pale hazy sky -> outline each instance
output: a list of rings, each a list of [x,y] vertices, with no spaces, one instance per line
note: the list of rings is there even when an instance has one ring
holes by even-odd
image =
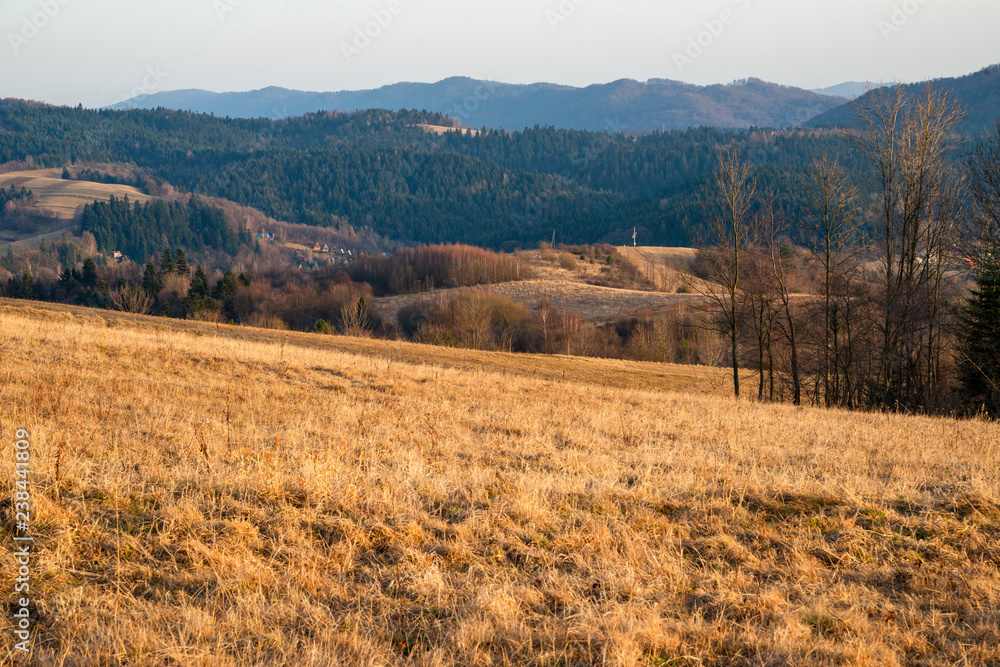
[[[276,0],[0,0],[0,96],[38,99],[54,103],[100,106],[143,92],[190,88],[227,91],[276,86],[318,91],[369,88],[400,81],[433,81],[456,75],[518,83],[543,81],[579,85],[623,79],[668,78],[703,84],[753,77],[811,89],[849,81],[914,81],[969,73],[1000,61],[1000,3],[995,0]],[[355,35],[367,26],[375,36],[367,45]],[[384,27],[372,22],[379,11]]]

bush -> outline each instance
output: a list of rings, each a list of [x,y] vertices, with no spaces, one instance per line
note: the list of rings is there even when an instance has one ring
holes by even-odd
[[[575,257],[571,254],[567,252],[559,254],[559,263],[562,268],[571,271],[575,271],[578,267],[578,263]]]
[[[435,301],[423,300],[402,307],[397,314],[397,320],[403,333],[420,342],[478,349],[512,351],[526,349],[532,313],[526,306],[512,301],[509,297],[481,292],[465,292],[456,296],[449,296]]]
[[[332,333],[332,329],[328,322],[323,319],[318,319],[314,324],[313,329],[315,333],[324,334],[328,334]]]
[[[250,318],[248,323],[250,327],[278,330],[287,330],[288,326],[282,319],[274,315],[262,313],[255,313]]]
[[[467,287],[526,279],[532,276],[516,257],[470,246],[458,245],[435,245],[418,248],[405,248],[397,251],[390,257],[367,257],[359,259],[348,268],[350,279],[370,284],[376,293],[384,295],[411,293],[441,288]]]

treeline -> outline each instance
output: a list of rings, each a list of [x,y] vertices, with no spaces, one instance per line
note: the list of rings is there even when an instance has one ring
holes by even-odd
[[[681,305],[670,313],[624,318],[617,322],[601,325],[589,322],[576,313],[561,309],[544,300],[534,311],[508,297],[493,293],[487,288],[424,298],[401,308],[397,315],[398,330],[409,339],[421,343],[481,350],[611,358],[666,363],[717,365],[723,356],[723,339],[707,326],[704,313]]]
[[[384,330],[383,324],[368,311],[372,292],[368,285],[353,283],[343,271],[330,267],[314,272],[306,273],[276,266],[266,266],[249,273],[233,269],[217,270],[209,274],[201,264],[192,266],[184,249],[168,249],[144,265],[129,262],[100,265],[90,256],[81,262],[67,265],[58,273],[48,269],[26,268],[11,275],[0,287],[4,296],[62,303],[168,317],[211,321],[279,329],[334,331],[368,336]],[[75,245],[61,242],[42,251],[75,260]],[[9,268],[17,261],[8,255],[1,261]]]
[[[834,159],[819,160],[808,170],[809,215],[796,221],[818,278],[818,298],[798,298],[789,279],[791,257],[782,252],[792,226],[788,215],[769,194],[760,190],[753,163],[737,150],[725,152],[714,177],[715,206],[700,262],[716,317],[715,328],[726,339],[735,395],[741,395],[740,368],[757,370],[756,396],[765,400],[811,401],[828,406],[923,413],[1000,413],[999,329],[994,286],[1000,249],[1000,123],[990,140],[978,146],[964,165],[954,157],[969,154],[955,130],[964,112],[949,96],[927,86],[915,103],[904,89],[884,89],[865,97],[856,105],[858,129],[850,136],[857,152],[865,156],[875,171],[874,193]],[[973,299],[966,299],[971,282]]]
[[[669,363],[716,364],[722,357],[722,338],[705,325],[705,312],[681,307],[670,313],[635,317],[600,326],[544,301],[534,311],[505,297],[491,293],[489,287],[425,296],[400,309],[394,318],[385,321],[372,309],[373,287],[330,265],[313,272],[295,271],[282,262],[267,263],[257,257],[252,266],[207,272],[201,264],[193,266],[184,248],[168,249],[144,265],[128,262],[99,264],[91,256],[82,260],[81,253],[96,252],[96,242],[88,232],[82,242],[67,238],[15,257],[9,249],[0,266],[13,273],[0,286],[2,295],[169,317],[220,322],[268,328],[380,337],[475,349],[618,358]],[[397,284],[405,288],[431,284],[426,276],[436,276],[437,286],[470,284],[528,276],[516,258],[470,247],[440,246],[405,250],[392,257],[377,258],[379,266],[404,267],[423,277]],[[557,258],[573,257],[603,263],[612,281],[627,281],[635,270],[613,247],[560,247]]]
[[[12,184],[9,189],[0,187],[0,214],[6,209],[8,203],[31,199],[33,195],[32,191],[28,190],[22,186],[19,190]]]
[[[84,207],[81,219],[82,230],[93,234],[99,250],[109,255],[117,251],[140,262],[170,247],[184,247],[198,256],[207,248],[219,250],[235,256],[240,243],[251,243],[250,233],[243,227],[235,227],[220,209],[207,205],[194,196],[186,202],[168,202],[161,199],[152,199],[145,203],[131,202],[127,196],[121,198],[112,197],[108,202],[95,202]]]
[[[441,244],[416,248],[401,248],[391,256],[370,256],[361,258],[349,266],[348,273],[354,281],[369,284],[378,295],[413,293],[441,288],[465,287],[527,279],[533,277],[532,272],[515,257],[465,245],[445,245]]]
[[[350,114],[326,113],[279,121],[230,119],[165,110],[91,111],[0,101],[0,162],[18,161],[26,166],[59,166],[77,161],[93,163],[130,163],[188,192],[227,198],[288,222],[337,227],[343,220],[356,228],[407,243],[461,242],[491,248],[533,247],[553,234],[563,243],[625,242],[637,226],[641,244],[683,246],[703,223],[710,190],[712,165],[720,147],[738,146],[757,162],[761,181],[793,216],[805,211],[801,177],[803,168],[824,153],[842,152],[843,163],[853,172],[868,168],[854,150],[841,144],[835,131],[728,131],[705,129],[653,133],[642,137],[538,128],[514,133],[485,131],[475,136],[453,133],[435,137],[416,127],[419,122],[446,123],[438,115],[410,112],[364,111]]]

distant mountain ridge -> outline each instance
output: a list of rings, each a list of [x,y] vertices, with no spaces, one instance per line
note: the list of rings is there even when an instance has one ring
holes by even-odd
[[[1000,114],[1000,65],[992,65],[972,74],[951,78],[942,78],[920,83],[902,84],[910,93],[914,93],[927,83],[949,91],[954,98],[963,105],[968,115],[958,128],[967,135],[977,135],[989,128],[994,127]],[[807,125],[814,127],[850,126],[854,119],[853,106],[849,103],[823,113],[808,121]]]
[[[392,110],[413,109],[444,113],[471,127],[488,127],[519,130],[537,125],[576,130],[641,132],[707,126],[723,128],[771,127],[780,128],[799,125],[844,103],[846,99],[752,79],[722,85],[701,86],[656,78],[643,82],[627,79],[580,88],[546,83],[525,85],[500,83],[455,76],[436,83],[399,83],[372,90],[315,93],[273,87],[247,92],[216,93],[200,90],[171,91],[139,96],[109,108],[167,108],[241,118],[279,118],[329,110],[349,111],[378,108]]]
[[[885,85],[869,82],[846,82],[832,86],[818,89],[812,89],[812,92],[819,94],[837,97],[842,97],[852,100],[865,94],[871,89]]]

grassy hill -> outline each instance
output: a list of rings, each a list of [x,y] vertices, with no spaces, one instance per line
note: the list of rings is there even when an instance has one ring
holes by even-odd
[[[35,246],[44,239],[55,240],[64,234],[75,230],[74,218],[82,206],[98,201],[108,201],[112,196],[120,198],[128,196],[131,201],[146,202],[151,198],[132,186],[61,179],[62,168],[16,171],[0,173],[0,188],[25,188],[33,193],[34,199],[31,205],[24,210],[31,223],[26,229],[21,222],[18,229],[6,227],[0,223],[0,250],[13,241]]]
[[[701,368],[691,384],[655,378],[655,370],[682,373],[674,367],[558,358],[538,369],[531,358],[133,317],[66,307],[37,307],[6,301],[0,308],[0,423],[6,436],[23,427],[31,433],[32,526],[37,552],[31,571],[36,637],[29,664],[400,665],[991,664],[999,660],[1000,426],[984,422],[846,413],[739,402],[712,395],[713,371]],[[16,567],[9,549],[0,553],[0,585],[12,591]],[[11,492],[3,502],[3,539],[11,544]],[[9,447],[0,475],[14,479]],[[17,660],[8,641],[0,651],[6,665]],[[11,615],[2,614],[0,632],[11,637]]]
[[[36,206],[39,210],[47,212],[62,220],[71,220],[81,206],[98,201],[108,201],[112,196],[120,198],[127,196],[133,201],[145,202],[151,198],[134,187],[117,184],[106,184],[87,181],[65,180],[61,178],[61,168],[0,173],[0,187],[24,187],[33,192],[38,200]]]

